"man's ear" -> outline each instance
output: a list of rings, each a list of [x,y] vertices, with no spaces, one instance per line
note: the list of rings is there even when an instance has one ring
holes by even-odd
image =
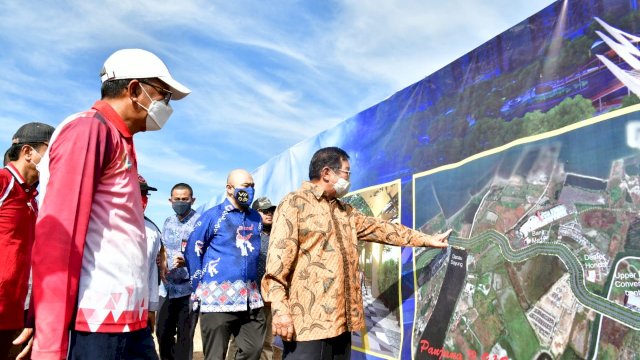
[[[25,144],[23,145],[22,146],[20,151],[25,157],[29,157],[29,159],[32,155],[32,152],[35,151],[31,146]]]
[[[20,152],[26,154],[30,154],[31,152],[31,147],[29,145],[25,144],[23,144],[20,150]]]
[[[331,171],[332,170],[328,167],[324,167],[321,171],[321,179],[326,182],[329,182],[328,176],[329,178]]]
[[[138,97],[140,93],[140,84],[138,80],[134,79],[129,82],[127,89],[129,96],[132,100],[137,101]]]
[[[196,199],[195,197],[192,197],[191,204],[192,205],[195,203]]]

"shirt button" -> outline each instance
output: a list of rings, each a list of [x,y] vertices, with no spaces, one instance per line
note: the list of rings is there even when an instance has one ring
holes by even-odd
[[[27,192],[31,191],[29,189],[25,189],[25,192],[29,193]]]

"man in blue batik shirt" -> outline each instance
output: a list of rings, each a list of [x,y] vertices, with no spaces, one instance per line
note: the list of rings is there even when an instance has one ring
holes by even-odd
[[[225,359],[230,335],[234,336],[238,349],[235,359],[259,359],[265,334],[265,319],[257,269],[261,244],[260,235],[262,229],[261,216],[257,211],[250,208],[254,193],[254,184],[252,176],[244,169],[235,169],[228,174],[226,189],[226,199],[220,204],[206,211],[201,217],[189,239],[185,252],[186,262],[191,278],[194,300],[200,304],[200,323],[205,359]]]
[[[178,183],[171,189],[171,196],[169,200],[175,213],[166,219],[163,227],[162,238],[167,255],[169,272],[162,284],[160,291],[162,298],[158,313],[156,333],[158,340],[161,360],[167,360],[180,359],[191,360],[193,352],[193,336],[197,319],[197,313],[190,312],[190,305],[191,285],[183,254],[188,239],[196,224],[200,215],[190,207],[195,203],[191,186],[185,183]]]

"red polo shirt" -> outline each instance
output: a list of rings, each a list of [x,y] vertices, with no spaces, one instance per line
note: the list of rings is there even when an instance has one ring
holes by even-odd
[[[36,184],[29,186],[15,167],[10,162],[6,167],[0,170],[0,320],[0,329],[23,329],[24,308],[25,300],[28,290],[28,281],[29,277],[32,246],[35,234],[35,224],[38,210],[35,198],[37,195]]]

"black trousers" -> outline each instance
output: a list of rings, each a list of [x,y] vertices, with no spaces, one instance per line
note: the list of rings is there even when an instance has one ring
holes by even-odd
[[[0,330],[0,359],[6,359],[15,358],[19,354],[21,350],[21,346],[15,346],[11,343],[21,334],[22,329],[18,329],[14,330]]]
[[[193,355],[193,337],[199,314],[191,312],[189,296],[177,298],[161,298],[161,302],[156,321],[156,335],[159,346],[160,358],[163,360],[191,360]]]
[[[236,312],[208,313],[201,313],[200,318],[200,323],[205,360],[224,360],[225,358],[230,337],[233,334],[238,348],[235,359],[242,360],[259,360],[264,340],[266,328],[266,321],[263,307],[258,309]]]
[[[336,337],[327,339],[307,341],[283,341],[284,346],[283,359],[286,360],[349,360],[351,353],[351,332],[345,332]]]
[[[136,359],[157,360],[158,356],[155,350],[155,346],[149,328],[139,330],[125,333],[99,333],[83,332],[72,330],[70,334],[68,359],[73,360],[87,359],[88,360],[131,360]]]

